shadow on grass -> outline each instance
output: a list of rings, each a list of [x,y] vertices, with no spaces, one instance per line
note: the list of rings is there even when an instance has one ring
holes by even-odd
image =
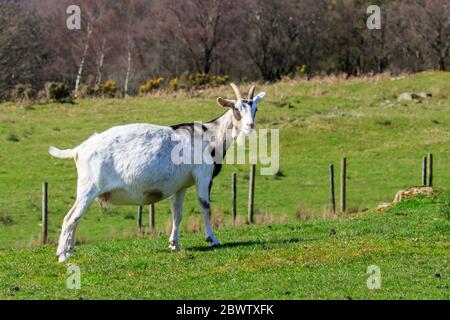
[[[207,251],[239,247],[247,247],[262,246],[262,249],[267,250],[273,249],[269,246],[272,245],[296,243],[303,241],[298,238],[294,238],[290,239],[283,239],[271,241],[262,241],[258,240],[254,241],[241,241],[224,243],[219,246],[215,247],[210,247],[205,244],[205,246],[199,246],[189,247],[185,249],[188,251]]]

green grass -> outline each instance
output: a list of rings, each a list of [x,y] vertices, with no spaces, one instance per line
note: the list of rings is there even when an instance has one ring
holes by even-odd
[[[326,82],[282,82],[272,85],[259,85],[258,89],[267,91],[267,97],[260,107],[257,117],[258,128],[280,128],[280,165],[283,175],[271,176],[257,176],[255,201],[258,214],[268,214],[274,217],[286,217],[294,222],[297,210],[320,216],[328,207],[328,165],[335,162],[339,176],[338,164],[342,155],[348,158],[348,205],[352,212],[375,207],[378,203],[390,201],[399,189],[420,184],[421,157],[431,151],[435,158],[435,186],[448,187],[450,180],[450,73],[428,72],[393,81],[388,78]],[[0,104],[0,248],[21,247],[35,244],[39,236],[41,183],[48,180],[50,188],[50,213],[49,234],[52,241],[56,241],[62,220],[74,201],[76,174],[73,161],[53,158],[46,152],[50,144],[64,149],[74,147],[94,133],[125,123],[146,122],[164,125],[197,120],[207,121],[224,112],[214,103],[217,96],[233,97],[231,89],[224,87],[189,97],[185,95],[138,98],[119,100],[80,100],[76,105],[47,104],[21,108],[8,104]],[[78,240],[84,243],[99,243],[109,239],[123,238],[133,234],[136,220],[131,219],[136,213],[135,207],[117,207],[105,212],[95,204],[81,221]],[[243,165],[226,166],[215,180],[212,196],[212,208],[215,213],[223,213],[228,220],[231,210],[231,172],[238,172],[238,215],[245,217],[248,185],[248,165]],[[182,228],[186,228],[200,217],[194,189],[187,192]],[[398,103],[395,97],[401,93],[431,91],[434,97],[421,103]],[[160,231],[165,231],[170,214],[168,200],[157,204],[156,224]]]
[[[96,245],[79,245],[76,254],[71,260],[81,270],[81,290],[66,289],[67,265],[57,263],[53,255],[55,248],[51,246],[28,249],[10,249],[0,252],[0,299],[115,299],[119,298],[126,299],[450,299],[450,267],[450,192],[444,192],[428,198],[417,198],[403,202],[383,214],[366,213],[344,219],[330,220],[319,219],[294,223],[221,229],[217,234],[224,246],[208,250],[201,234],[183,234],[181,239],[183,248],[180,252],[170,253],[166,250],[167,236],[106,242]],[[381,288],[372,291],[367,288],[367,267],[377,265],[381,272]]]

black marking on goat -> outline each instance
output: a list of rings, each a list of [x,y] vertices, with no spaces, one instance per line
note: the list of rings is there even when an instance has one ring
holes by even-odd
[[[178,124],[170,126],[173,130],[183,129],[188,130],[192,135],[193,131],[194,133],[195,123],[180,123],[182,124]],[[207,131],[209,129],[202,123],[201,122],[201,127],[203,132]]]
[[[210,209],[210,205],[209,201],[205,200],[201,198],[199,198],[199,201],[201,205],[204,209],[208,209],[208,210]]]
[[[192,130],[194,124],[192,123],[182,123],[178,124],[170,126],[173,130],[183,129]]]
[[[215,160],[219,160],[220,163],[222,163],[225,156],[226,150],[224,147],[223,150],[221,154],[216,154],[216,148],[213,148],[211,152],[211,157],[214,161],[214,165],[215,164],[218,162]]]
[[[221,172],[222,168],[222,164],[220,163],[215,163],[214,166],[213,174],[212,178],[214,178]]]
[[[213,184],[213,180],[211,178],[208,188],[208,192],[210,198],[211,192],[211,191]]]
[[[216,162],[216,158],[215,160],[216,155],[216,151],[214,148],[211,152],[211,156],[213,160],[214,158],[214,168],[213,172],[212,179],[216,177],[221,171],[222,167],[222,163],[226,155],[226,147],[224,142],[220,161],[221,161],[220,163]]]

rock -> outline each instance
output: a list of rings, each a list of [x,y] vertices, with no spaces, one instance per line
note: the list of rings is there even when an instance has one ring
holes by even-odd
[[[405,79],[405,77],[404,76],[400,76],[398,77],[394,77],[389,80],[393,81],[396,81]]]
[[[397,192],[392,203],[383,203],[379,205],[376,209],[377,214],[378,213],[382,213],[384,212],[393,206],[393,204],[398,203],[406,199],[410,199],[415,197],[416,196],[420,195],[429,196],[431,195],[433,191],[432,187],[426,186],[419,186],[417,187],[413,187],[408,189],[404,189]],[[395,215],[405,215],[402,213],[398,213]]]
[[[428,196],[432,194],[433,190],[432,187],[426,186],[418,186],[420,187],[415,187],[398,191],[395,196],[393,202],[393,203],[397,203],[402,201],[406,199],[410,199],[416,197],[414,196],[423,195]]]
[[[391,207],[391,204],[389,203],[383,203],[379,205],[378,206],[376,209],[377,213],[381,213],[387,210]]]
[[[422,99],[432,98],[430,97],[432,97],[432,93],[428,92],[422,92],[418,94],[418,97]]]
[[[404,93],[400,94],[397,100],[400,101],[409,101],[413,100],[413,94],[411,93]]]
[[[417,94],[415,93],[404,93],[400,94],[397,100],[400,101],[406,101],[419,100],[426,99],[432,97],[432,93],[426,92],[422,92]]]

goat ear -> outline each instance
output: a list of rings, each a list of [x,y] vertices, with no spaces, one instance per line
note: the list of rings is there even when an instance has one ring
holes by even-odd
[[[261,92],[255,97],[254,97],[253,101],[257,104],[262,101],[266,94],[266,92]]]
[[[218,105],[223,107],[234,108],[235,106],[235,102],[232,100],[224,99],[220,97],[218,98],[217,99],[217,103]]]

